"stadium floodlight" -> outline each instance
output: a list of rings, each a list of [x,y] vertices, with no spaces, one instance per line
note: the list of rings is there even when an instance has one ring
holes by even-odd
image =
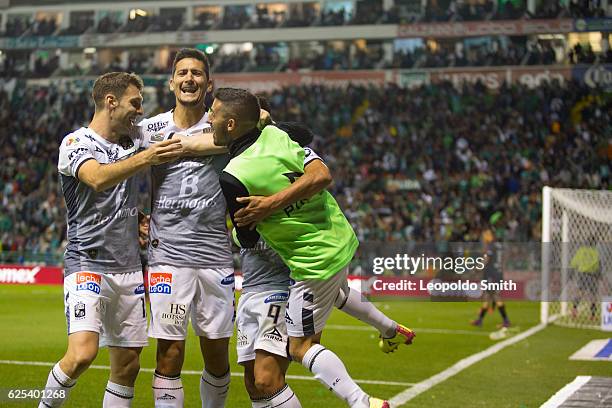
[[[138,9],[140,8],[136,9],[131,9],[129,13],[129,18],[130,20],[134,20],[136,17],[137,16],[144,17],[148,15],[147,11],[142,9]]]
[[[609,294],[612,283],[612,191],[577,189],[567,189],[544,187],[542,205],[542,251],[541,255],[542,285],[541,322],[546,323],[554,322],[559,325],[584,328],[599,328],[601,316],[601,300]],[[591,258],[598,261],[591,269],[586,268],[581,272],[577,266],[579,251],[582,247],[585,254],[591,252]]]

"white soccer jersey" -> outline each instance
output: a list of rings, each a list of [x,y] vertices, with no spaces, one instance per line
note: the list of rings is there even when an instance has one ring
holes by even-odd
[[[140,144],[139,140],[129,141],[129,146],[121,146],[108,141],[90,129],[83,127],[68,135],[62,140],[59,153],[58,167],[61,186],[67,208],[68,244],[65,253],[65,276],[80,271],[93,271],[103,273],[128,273],[141,268],[138,240],[137,199],[137,188],[135,178],[130,178],[101,192],[96,192],[77,178],[79,168],[85,161],[93,159],[102,164],[112,163],[129,157],[136,153]]]
[[[226,205],[219,183],[219,174],[228,162],[228,155],[213,155],[183,158],[173,162],[152,167],[152,193],[149,250],[149,265],[154,266],[159,264],[186,267],[215,268],[233,267],[230,247],[225,220]],[[198,123],[188,129],[180,129],[173,123],[173,111],[169,111],[142,121],[140,125],[143,146],[169,139],[173,133],[178,132],[184,135],[191,135],[210,128],[205,114]]]

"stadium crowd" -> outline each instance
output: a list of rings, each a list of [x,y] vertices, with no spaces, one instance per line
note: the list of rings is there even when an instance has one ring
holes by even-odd
[[[312,124],[317,135],[314,147],[330,167],[334,177],[333,192],[362,241],[477,241],[480,232],[495,214],[497,233],[505,240],[539,240],[540,228],[541,189],[543,185],[602,189],[610,187],[610,177],[612,106],[604,94],[573,83],[543,85],[533,90],[520,86],[504,86],[494,94],[480,84],[466,85],[460,90],[447,83],[408,90],[390,84],[382,88],[351,86],[345,89],[316,86],[288,87],[269,95],[275,117]],[[56,161],[59,141],[69,131],[86,123],[93,113],[88,92],[80,88],[51,86],[15,87],[12,92],[0,91],[0,133],[3,162],[0,175],[0,260],[22,262],[25,254],[35,254],[38,261],[51,262],[62,253],[65,237],[64,203],[58,196]],[[160,111],[168,108],[172,98],[161,98],[166,89],[159,86]],[[141,191],[146,193],[146,184],[142,182]]]
[[[267,72],[316,70],[408,69],[481,66],[549,65],[566,63],[583,64],[612,63],[612,50],[606,42],[601,51],[595,53],[590,45],[577,44],[568,50],[561,44],[542,41],[515,42],[492,39],[489,43],[467,46],[461,41],[451,44],[441,44],[434,49],[427,45],[420,46],[412,49],[396,49],[390,57],[385,57],[382,44],[374,44],[361,48],[356,47],[351,54],[348,44],[342,49],[323,44],[318,50],[314,49],[300,57],[290,58],[286,61],[281,58],[283,51],[273,45],[255,44],[252,51],[216,52],[209,56],[215,72]],[[170,69],[171,57],[166,67],[156,66],[154,54],[146,50],[137,49],[130,52],[128,59],[123,63],[118,56],[109,63],[103,64],[94,59],[89,67],[85,68],[75,64],[71,68],[59,69],[60,57],[56,54],[50,54],[45,58],[38,56],[31,62],[21,54],[7,53],[0,61],[0,77],[9,78],[13,77],[40,78],[59,76],[99,75],[105,72],[120,70],[134,72],[141,75],[152,74],[166,74]]]
[[[612,105],[599,94],[572,82],[565,86],[550,84],[531,90],[521,86],[504,86],[499,93],[490,93],[481,84],[467,85],[458,90],[447,84],[409,90],[390,85],[384,88],[350,87],[346,90],[315,87],[287,88],[270,96],[274,114],[285,119],[312,123],[318,136],[315,148],[327,161],[334,176],[334,193],[362,240],[477,241],[480,232],[496,212],[496,227],[503,240],[539,240],[540,197],[542,185],[589,188],[608,188],[610,184],[610,144]]]
[[[3,35],[8,37],[62,35],[79,35],[85,33],[97,33],[154,32],[173,31],[181,28],[187,30],[225,30],[317,26],[330,26],[427,22],[499,20],[527,18],[598,18],[606,16],[600,2],[575,0],[564,2],[557,0],[550,0],[539,2],[534,13],[529,13],[524,0],[430,0],[423,3],[418,2],[408,5],[395,1],[389,9],[383,10],[382,1],[361,0],[353,7],[348,6],[329,8],[313,6],[313,3],[307,2],[290,7],[286,10],[270,9],[266,4],[261,4],[256,7],[245,5],[228,5],[213,12],[206,10],[195,13],[196,24],[188,26],[185,20],[186,9],[163,13],[157,15],[150,11],[144,15],[105,15],[94,25],[93,12],[85,18],[75,19],[68,28],[59,29],[59,17],[29,18],[23,15],[15,16],[7,21]]]

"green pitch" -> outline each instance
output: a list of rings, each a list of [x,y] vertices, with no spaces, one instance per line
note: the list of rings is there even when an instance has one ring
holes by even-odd
[[[396,353],[385,355],[378,350],[376,333],[360,322],[335,310],[323,335],[323,344],[338,354],[345,363],[353,378],[359,381],[365,391],[380,398],[390,398],[416,383],[437,374],[462,359],[483,350],[496,343],[489,338],[489,334],[501,320],[497,313],[486,316],[484,328],[474,328],[468,324],[478,311],[479,303],[443,303],[400,301],[385,301],[376,304],[392,318],[417,330],[415,345],[400,348]],[[609,337],[603,332],[550,327],[481,361],[434,387],[407,403],[406,407],[537,407],[577,375],[610,375],[612,368],[609,362],[571,362],[567,358],[591,339]],[[0,326],[3,332],[0,341],[0,388],[43,388],[50,368],[64,353],[66,345],[66,327],[60,286],[20,286],[0,285]],[[89,370],[80,378],[67,403],[66,407],[100,407],[109,371],[102,367]],[[304,407],[342,407],[346,406],[318,382],[301,378],[290,378],[288,382],[299,397]],[[521,331],[538,324],[539,303],[520,302],[507,305],[511,320]],[[231,363],[232,381],[227,407],[251,407],[242,382],[242,367]],[[151,371],[142,371],[137,381],[134,407],[152,407]],[[199,407],[199,375],[183,374],[186,407]],[[184,370],[201,371],[203,365],[195,337],[190,333]],[[141,365],[143,369],[153,369],[155,364],[155,344],[152,340],[142,352]],[[288,375],[311,377],[310,373],[299,365],[291,364]],[[94,365],[108,366],[108,354],[102,348]],[[234,338],[230,347],[231,362],[236,360]],[[36,406],[32,401],[8,406]],[[0,401],[0,406],[7,406],[6,401]]]

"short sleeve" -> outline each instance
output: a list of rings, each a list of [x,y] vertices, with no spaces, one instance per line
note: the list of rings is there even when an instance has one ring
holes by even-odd
[[[304,167],[311,162],[315,160],[319,160],[325,164],[325,163],[321,157],[313,150],[309,147],[304,147]]]
[[[58,169],[61,174],[77,178],[78,171],[81,165],[86,161],[90,159],[95,159],[94,152],[94,148],[87,138],[82,135],[71,134],[64,138],[60,147],[60,150],[58,162]]]

